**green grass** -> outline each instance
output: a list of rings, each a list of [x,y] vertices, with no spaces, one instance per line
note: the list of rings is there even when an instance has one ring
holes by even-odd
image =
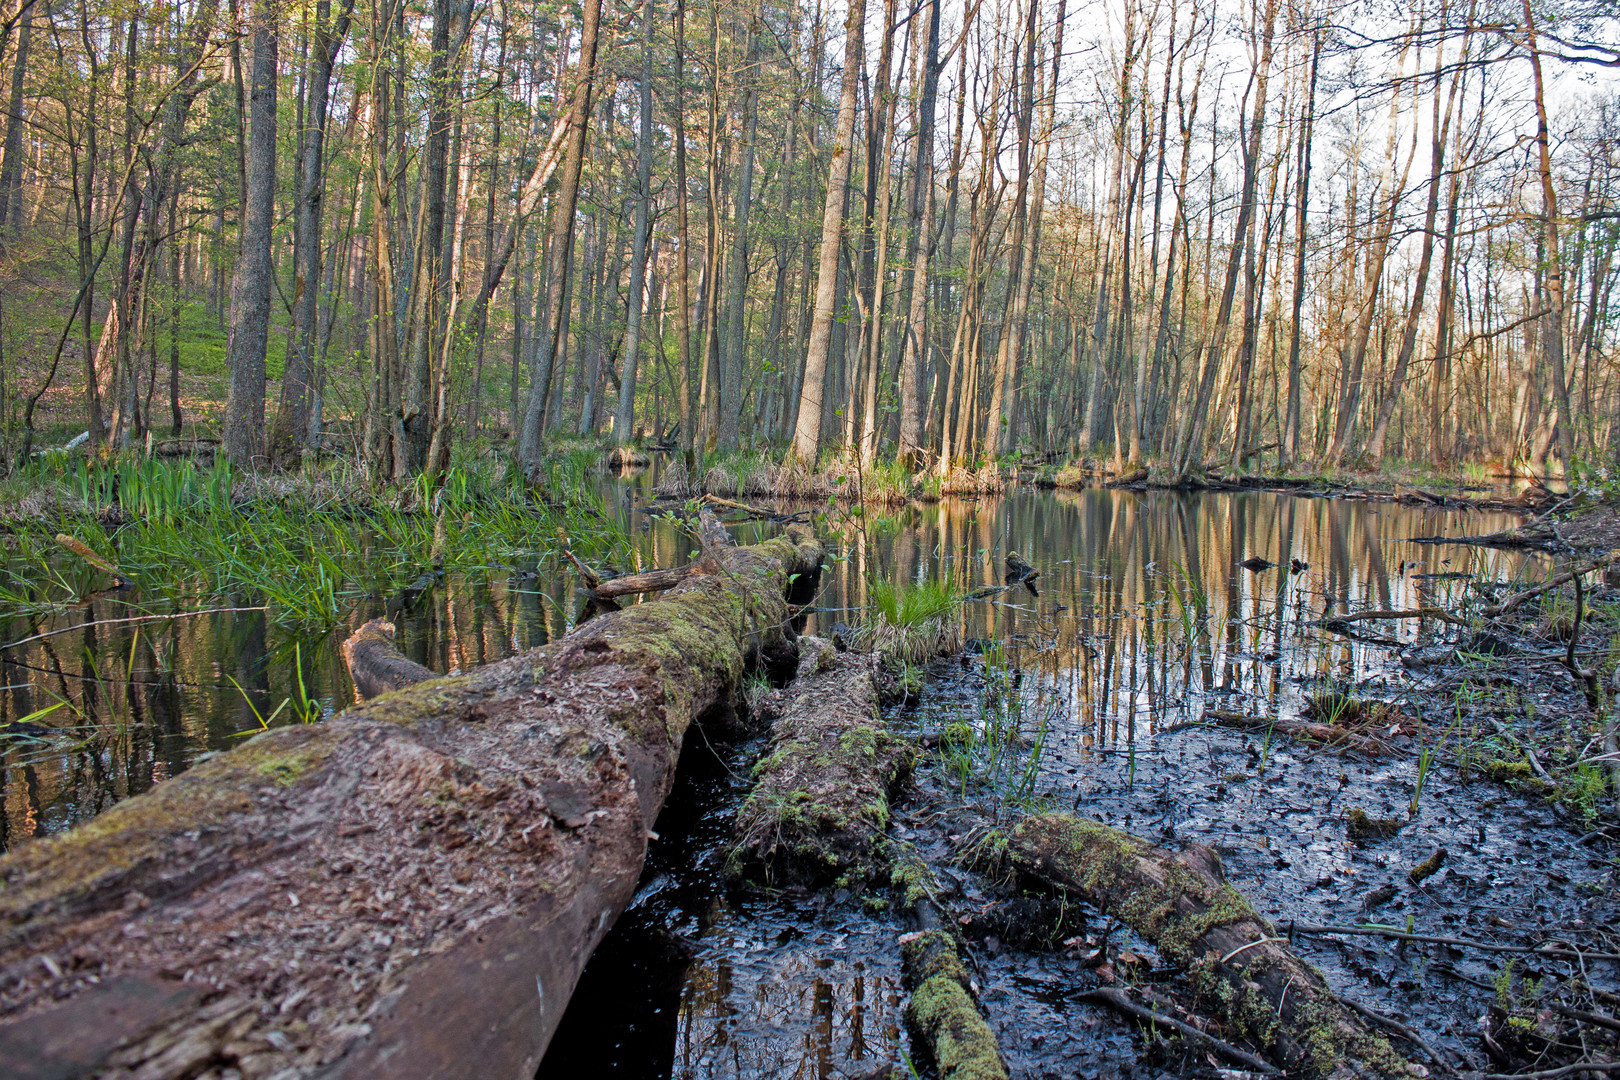
[[[117,567],[146,601],[179,604],[224,601],[267,605],[274,621],[311,626],[333,626],[369,593],[396,591],[433,566],[448,572],[506,571],[555,559],[560,552],[557,529],[566,531],[579,557],[598,560],[626,549],[629,541],[589,482],[583,451],[552,459],[538,500],[516,470],[492,459],[459,454],[431,499],[422,486],[372,493],[352,465],[295,477],[241,475],[222,459],[206,467],[121,455],[104,464],[53,454],[18,480],[58,494],[61,516],[14,520],[11,553],[0,566],[0,607],[17,613],[56,609],[108,584],[105,575],[63,551],[52,538],[57,531],[70,533]],[[106,512],[116,505],[124,523]]]
[[[910,628],[947,615],[962,601],[962,593],[947,580],[929,580],[909,585],[885,580],[876,582],[871,586],[870,601],[874,613],[892,626]]]

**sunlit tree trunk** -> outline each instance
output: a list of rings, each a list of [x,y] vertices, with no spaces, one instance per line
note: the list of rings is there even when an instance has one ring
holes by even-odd
[[[864,0],[851,0],[846,21],[846,34],[838,120],[831,157],[821,233],[819,265],[814,307],[806,353],[805,371],[792,452],[799,460],[813,465],[819,449],[821,420],[837,285],[839,252],[853,143],[857,90],[864,46]]]
[[[536,334],[536,347],[531,369],[529,396],[518,448],[518,459],[523,466],[531,469],[541,464],[546,420],[552,404],[553,368],[566,333],[567,285],[571,271],[575,215],[593,95],[601,0],[585,0],[583,7],[582,35],[569,115],[566,150],[560,172],[559,187],[554,201],[546,303]]]

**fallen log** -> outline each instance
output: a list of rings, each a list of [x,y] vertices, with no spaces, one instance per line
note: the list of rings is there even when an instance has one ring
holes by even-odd
[[[1422,620],[1436,619],[1454,625],[1467,627],[1471,623],[1441,608],[1429,606],[1416,609],[1405,610],[1387,609],[1370,610],[1341,615],[1329,615],[1318,621],[1318,625],[1329,630],[1340,630],[1352,622],[1365,621],[1398,621],[1415,619]]]
[[[1165,960],[1185,970],[1226,1027],[1228,1037],[1249,1041],[1289,1072],[1299,1070],[1319,1076],[1349,1076],[1354,1069],[1392,1078],[1421,1074],[1358,1014],[1342,1005],[1318,972],[1286,947],[1286,940],[1225,880],[1218,855],[1199,844],[1174,853],[1097,822],[1061,814],[1033,816],[989,835],[980,852],[1018,875],[1076,895],[1105,910],[1155,946]]]
[[[1217,725],[1246,731],[1272,731],[1306,739],[1328,747],[1351,750],[1372,756],[1391,751],[1391,747],[1381,740],[1352,731],[1339,725],[1301,720],[1253,716],[1228,710],[1210,710],[1203,715]]]
[[[956,939],[947,931],[931,930],[902,937],[903,972],[913,994],[905,1009],[905,1018],[935,1063],[939,1080],[1006,1080],[1009,1074],[993,1033],[972,997],[970,978],[959,957]]]
[[[856,884],[887,875],[890,861],[886,834],[891,794],[912,766],[912,751],[888,729],[878,710],[883,703],[898,698],[896,681],[885,673],[881,657],[875,653],[841,652],[824,639],[804,638],[797,675],[788,687],[767,697],[763,709],[774,718],[769,748],[753,769],[753,787],[739,811],[735,827],[737,841],[728,861],[733,874],[762,873],[773,881],[815,885],[836,880]]]
[[[342,643],[341,649],[359,697],[364,700],[438,677],[435,672],[402,656],[395,643],[395,627],[393,623],[381,618],[366,622]]]
[[[717,572],[693,576],[663,598],[600,616],[553,644],[454,678],[436,678],[374,699],[324,723],[275,728],[58,837],[27,844],[0,859],[0,1076],[178,1077],[233,1070],[244,1078],[448,1077],[532,1078],[586,960],[630,898],[689,723],[729,697],[747,661],[793,647],[786,591],[793,576],[815,574],[823,549],[802,529],[750,548],[713,548]]]
[[[1485,607],[1483,613],[1487,618],[1497,618],[1507,614],[1525,602],[1584,575],[1607,567],[1620,558],[1620,550],[1614,550],[1605,555],[1569,572],[1557,575],[1536,586],[1514,593],[1501,603]]]

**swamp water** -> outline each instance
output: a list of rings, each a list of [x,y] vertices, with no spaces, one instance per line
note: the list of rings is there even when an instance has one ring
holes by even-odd
[[[1420,817],[1402,842],[1360,852],[1343,839],[1346,808],[1404,818],[1417,779],[1416,754],[1358,763],[1284,738],[1203,725],[1207,711],[1298,717],[1309,694],[1331,687],[1392,699],[1413,685],[1397,654],[1443,626],[1380,622],[1352,636],[1319,627],[1323,613],[1454,604],[1474,579],[1542,578],[1543,556],[1406,541],[1406,537],[1479,534],[1513,525],[1513,517],[1278,495],[1019,491],[1004,498],[829,515],[816,529],[835,545],[806,632],[861,622],[870,582],[949,579],[964,591],[1001,583],[1004,556],[1014,551],[1040,571],[1037,596],[1022,585],[959,609],[970,654],[934,664],[918,705],[894,712],[893,723],[924,736],[966,722],[978,733],[972,751],[923,758],[915,801],[897,807],[893,835],[933,864],[953,915],[986,906],[990,884],[951,866],[951,807],[994,813],[1031,800],[1096,816],[1151,839],[1216,845],[1234,884],[1271,918],[1341,924],[1357,919],[1364,894],[1441,845],[1452,855],[1434,891],[1413,890],[1379,917],[1415,920],[1430,933],[1467,932],[1483,904],[1521,920],[1568,921],[1613,871],[1601,858],[1581,859],[1549,882],[1539,864],[1546,846],[1575,840],[1544,803],[1436,770],[1427,776]],[[856,1075],[906,1055],[898,956],[904,918],[831,889],[817,894],[729,889],[721,874],[732,822],[759,741],[720,743],[694,729],[637,897],[591,963],[540,1076],[819,1078]],[[354,696],[337,646],[355,624],[391,613],[405,653],[437,671],[467,670],[566,634],[580,607],[575,574],[546,568],[449,578],[411,604],[381,595],[361,604],[346,624],[317,635],[279,627],[262,612],[224,612],[158,623],[94,625],[0,650],[0,721],[12,735],[0,747],[3,847],[66,828],[260,729],[342,709]],[[1016,1076],[1158,1075],[1130,1026],[1072,997],[1099,980],[1092,944],[1038,955],[1011,950],[991,931],[975,944],[983,1000]],[[1493,969],[1458,958],[1452,975],[1369,940],[1350,946],[1300,941],[1334,985],[1454,1046],[1465,1043]],[[693,544],[639,502],[643,480],[612,480],[608,500],[637,546],[621,570],[683,563]],[[128,615],[140,597],[114,592],[50,618],[0,618],[0,641]],[[1257,573],[1237,565],[1256,556],[1280,565]],[[743,543],[766,529],[744,524],[733,529]],[[1095,918],[1087,934],[1100,941],[1110,927]]]

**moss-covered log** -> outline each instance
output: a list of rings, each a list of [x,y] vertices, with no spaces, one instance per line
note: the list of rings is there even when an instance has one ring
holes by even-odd
[[[586,960],[634,892],[650,830],[669,789],[685,731],[695,718],[730,695],[751,656],[791,648],[790,612],[783,595],[795,575],[814,575],[823,549],[802,530],[750,548],[720,547],[717,525],[705,532],[715,572],[692,576],[661,599],[600,616],[556,643],[456,678],[436,678],[376,698],[324,723],[269,731],[56,838],[32,843],[0,859],[0,1076],[195,1077],[235,1070],[244,1077],[532,1077]]]
[[[753,786],[738,815],[732,866],[735,871],[763,871],[775,881],[817,884],[838,880],[853,883],[872,879],[888,868],[887,833],[891,793],[912,767],[912,751],[888,729],[878,710],[885,701],[894,700],[899,690],[876,653],[840,652],[823,639],[804,638],[797,675],[787,688],[768,697],[764,709],[775,716],[769,748],[753,769]]]
[[[1298,1070],[1321,1076],[1348,1075],[1358,1070],[1388,1077],[1405,1077],[1419,1073],[1386,1040],[1332,993],[1318,971],[1294,954],[1272,926],[1225,880],[1219,858],[1211,849],[1195,844],[1178,853],[1158,847],[1100,823],[1067,815],[1033,816],[989,837],[987,852],[1018,874],[1074,893],[1109,912],[1157,947],[1164,959],[1186,970],[1234,1038],[1249,1041],[1290,1072]]]
[[[930,930],[902,939],[904,977],[913,994],[905,1009],[905,1018],[934,1061],[940,1080],[1006,1080],[1009,1074],[994,1035],[973,998],[969,976],[960,959],[956,941],[948,931]]]

